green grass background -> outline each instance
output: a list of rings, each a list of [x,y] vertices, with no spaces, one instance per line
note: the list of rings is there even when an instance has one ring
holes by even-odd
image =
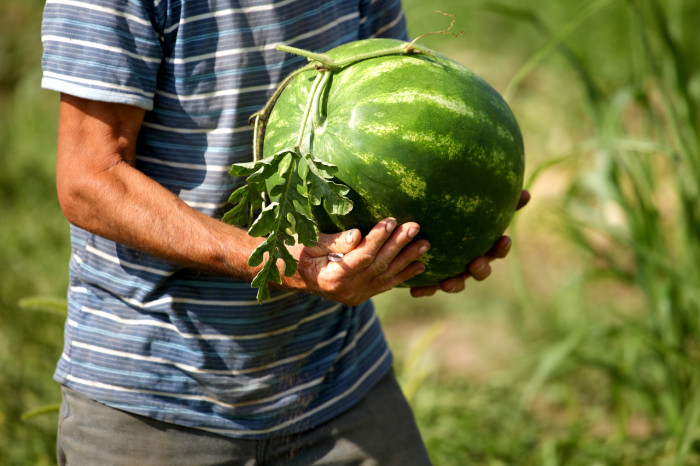
[[[508,259],[494,264],[494,275],[483,283],[470,282],[465,293],[413,300],[401,289],[380,296],[375,300],[397,359],[397,369],[436,465],[631,465],[698,464],[699,363],[700,215],[696,206],[700,183],[698,139],[700,96],[700,46],[696,30],[700,20],[700,5],[691,0],[505,0],[497,2],[462,0],[404,1],[412,37],[448,28],[451,18],[433,10],[455,15],[454,34],[424,36],[420,42],[464,63],[506,96],[520,122],[525,141],[531,205],[519,213],[510,230],[515,246]],[[39,89],[41,0],[1,0],[0,5],[0,315],[0,465],[54,464],[56,413],[50,412],[25,419],[28,412],[60,402],[60,391],[50,377],[62,346],[62,312],[21,307],[17,302],[28,296],[64,297],[67,284],[68,225],[61,215],[54,190],[57,95]]]

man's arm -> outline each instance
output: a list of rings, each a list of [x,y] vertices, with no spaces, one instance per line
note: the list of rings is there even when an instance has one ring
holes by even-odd
[[[247,258],[263,239],[250,237],[243,229],[231,226],[203,214],[190,207],[175,195],[134,167],[136,139],[144,117],[144,110],[133,106],[93,101],[62,94],[60,109],[57,168],[57,187],[59,200],[65,216],[73,224],[98,235],[173,262],[251,281],[258,270],[247,266]],[[341,302],[357,304],[372,296],[387,290],[423,271],[425,267],[416,261],[430,245],[424,240],[411,242],[420,227],[414,223],[399,225],[391,218],[381,222],[364,238],[357,229],[335,235],[321,235],[318,247],[309,248],[298,245],[291,250],[299,262],[299,270],[295,276],[283,278],[283,287],[321,294]],[[328,262],[329,251],[345,254],[341,262]]]

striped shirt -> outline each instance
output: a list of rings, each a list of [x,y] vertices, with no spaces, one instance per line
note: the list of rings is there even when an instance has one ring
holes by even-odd
[[[57,365],[56,380],[110,406],[165,421],[241,438],[261,438],[306,430],[332,418],[358,402],[391,366],[391,355],[370,301],[353,308],[311,295],[278,291],[265,303],[257,304],[251,284],[173,264],[71,226],[72,250],[64,351]],[[89,99],[135,105],[147,110],[137,143],[136,167],[199,211],[218,218],[227,208],[226,199],[241,181],[227,175],[231,164],[251,160],[252,131],[246,119],[263,105],[281,79],[303,63],[303,59],[275,51],[280,42],[313,51],[323,51],[352,40],[376,36],[407,39],[400,0],[48,0],[42,25],[43,59],[43,87]]]

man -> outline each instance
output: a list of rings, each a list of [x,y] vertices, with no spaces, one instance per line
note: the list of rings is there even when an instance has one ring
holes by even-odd
[[[293,247],[300,269],[260,305],[249,283],[257,270],[247,266],[247,257],[262,240],[219,221],[229,193],[241,182],[227,175],[231,164],[250,159],[252,132],[245,120],[260,108],[281,79],[302,62],[273,50],[279,42],[318,52],[365,36],[407,38],[400,2],[387,0],[247,1],[219,0],[48,0],[42,28],[44,87],[61,92],[56,185],[62,209],[71,226],[72,250],[65,347],[54,377],[64,386],[64,401],[59,421],[58,452],[60,464],[158,465],[195,464],[430,464],[413,419],[391,372],[391,356],[369,298],[421,273],[423,265],[416,261],[429,247],[427,240],[413,241],[420,225],[385,219],[363,238],[358,230],[320,237],[318,247]],[[466,272],[437,286],[412,289],[413,296],[427,296],[439,290],[461,291],[468,275],[482,280],[489,274],[488,260],[506,255],[510,242],[502,237],[491,256],[475,260]],[[328,262],[328,251],[345,254],[341,262]]]

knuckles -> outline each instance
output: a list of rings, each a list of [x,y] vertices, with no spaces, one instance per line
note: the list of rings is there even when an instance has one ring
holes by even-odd
[[[376,274],[379,275],[383,275],[388,271],[390,263],[384,260],[376,260],[373,264],[373,268]]]
[[[362,254],[357,258],[356,263],[356,270],[361,271],[365,269],[371,265],[375,262],[375,257],[369,254]]]

